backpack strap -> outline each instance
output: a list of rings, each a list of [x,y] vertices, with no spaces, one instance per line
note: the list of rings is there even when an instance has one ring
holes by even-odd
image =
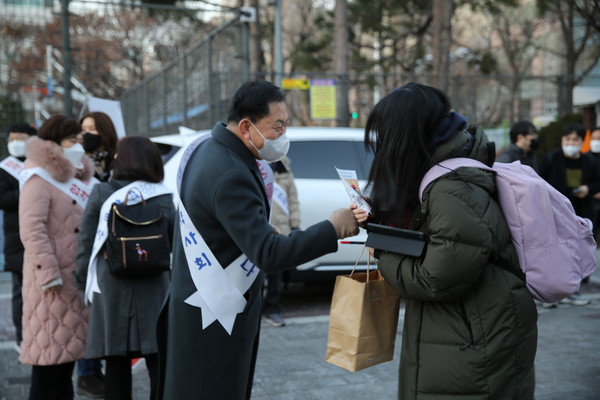
[[[489,171],[494,171],[492,168],[479,161],[469,158],[460,157],[458,158],[451,158],[438,163],[429,169],[422,180],[419,189],[419,201],[422,202],[422,197],[425,190],[429,184],[443,176],[461,167],[471,167],[478,168]]]
[[[423,178],[419,188],[419,199],[422,203],[422,197],[424,192],[428,185],[441,177],[450,173],[461,167],[471,167],[494,172],[496,170],[477,160],[469,158],[458,157],[445,160],[437,164],[430,168]],[[519,268],[502,264],[493,263],[500,268],[504,269],[513,274],[526,284],[526,274]]]

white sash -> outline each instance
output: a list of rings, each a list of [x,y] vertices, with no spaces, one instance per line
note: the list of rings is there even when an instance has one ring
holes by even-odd
[[[91,305],[93,298],[93,292],[101,293],[98,283],[97,276],[97,256],[108,236],[108,218],[110,213],[110,209],[113,203],[122,203],[127,195],[127,204],[132,205],[139,204],[142,200],[147,200],[159,196],[172,193],[163,183],[151,183],[143,181],[136,181],[127,185],[112,193],[102,205],[99,216],[97,229],[89,261],[86,281],[85,296],[86,301]],[[135,188],[139,190],[128,191]]]
[[[190,274],[197,291],[187,298],[185,302],[202,310],[202,324],[203,330],[217,320],[231,336],[232,331],[236,316],[243,311],[247,302],[243,295],[251,286],[259,273],[258,267],[250,261],[243,253],[226,268],[222,267],[192,222],[178,194],[176,193],[179,213],[180,233]],[[211,136],[207,134],[198,138],[186,149],[182,158],[178,173],[177,187],[179,192],[181,187],[181,179],[187,163],[195,148]],[[270,203],[273,193],[274,178],[269,164],[261,160],[256,160],[264,181],[266,191]]]
[[[4,169],[7,172],[16,179],[19,180],[20,173],[23,169],[24,163],[18,159],[12,156],[9,156],[0,162],[0,168]]]
[[[73,177],[68,182],[60,182],[56,180],[44,169],[40,167],[23,169],[20,175],[20,189],[33,175],[37,175],[60,190],[76,202],[84,209],[91,192],[94,185],[99,182],[97,179],[92,177],[89,181],[85,182]]]
[[[274,185],[273,197],[273,201],[282,209],[287,216],[289,216],[289,208],[288,197],[285,191],[282,186],[275,182]]]

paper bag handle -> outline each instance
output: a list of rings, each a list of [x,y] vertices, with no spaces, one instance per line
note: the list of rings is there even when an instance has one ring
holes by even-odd
[[[358,264],[358,263],[362,257],[366,248],[366,245],[364,245],[358,258],[350,274],[350,276],[353,275]],[[370,270],[370,258],[371,258],[370,254],[368,254],[367,259],[367,271],[366,282],[369,282]]]

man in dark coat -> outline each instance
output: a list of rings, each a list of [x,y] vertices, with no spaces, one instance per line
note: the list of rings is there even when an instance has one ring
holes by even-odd
[[[337,239],[357,234],[358,228],[350,208],[336,210],[328,221],[322,221],[302,231],[295,231],[287,236],[274,233],[269,223],[270,201],[256,160],[275,162],[282,158],[287,151],[285,134],[288,117],[281,89],[268,82],[255,81],[242,84],[232,100],[227,125],[219,121],[212,130],[212,136],[194,150],[183,173],[179,195],[191,221],[223,269],[243,254],[260,269],[260,273],[243,296],[247,302],[243,311],[237,315],[229,334],[219,320],[203,328],[205,309],[188,304],[186,300],[197,291],[188,265],[179,226],[175,226],[172,279],[168,296],[159,319],[159,354],[161,369],[160,399],[168,400],[205,399],[241,400],[250,398],[258,344],[264,274],[290,268],[337,250]],[[223,286],[210,288],[221,292]],[[222,300],[229,302],[229,297],[221,296]]]
[[[16,331],[16,339],[18,346],[22,339],[22,309],[23,303],[21,291],[22,287],[23,246],[19,234],[18,210],[19,196],[18,165],[22,165],[25,159],[25,144],[29,137],[37,134],[37,130],[27,123],[19,123],[11,126],[8,131],[8,148],[10,157],[4,160],[0,169],[0,208],[4,213],[3,227],[4,231],[4,248],[5,264],[4,269],[12,273],[13,292],[12,297],[12,316]],[[14,159],[18,160],[17,164]]]
[[[600,165],[593,155],[589,153],[581,153],[581,148],[585,135],[585,128],[579,124],[568,124],[563,128],[561,140],[561,149],[546,154],[540,162],[538,174],[570,200],[577,215],[595,221],[594,195],[600,192]]]
[[[580,148],[583,144],[586,132],[584,127],[580,124],[567,124],[563,129],[561,135],[561,149],[546,154],[540,162],[538,172],[540,176],[569,199],[577,215],[591,220],[594,224],[594,232],[597,233],[597,211],[594,198],[600,191],[600,163],[592,153],[582,153]],[[563,298],[560,302],[575,305],[586,305],[591,302],[588,298],[581,296],[579,292]],[[556,303],[544,303],[544,307],[555,307]]]
[[[519,121],[512,126],[509,135],[511,143],[510,146],[497,157],[496,162],[509,163],[516,161],[521,161],[521,163],[536,168],[536,160],[533,151],[537,148],[538,142],[538,132],[536,127],[529,121]]]

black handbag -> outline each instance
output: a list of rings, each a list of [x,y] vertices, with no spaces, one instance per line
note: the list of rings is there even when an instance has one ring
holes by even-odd
[[[170,270],[170,237],[168,220],[162,214],[160,204],[160,196],[146,200],[142,198],[141,202],[134,205],[128,205],[127,200],[131,191],[137,188],[132,188],[127,192],[126,200],[122,203],[112,203],[108,219],[108,237],[106,243],[106,258],[111,272],[116,275],[123,276],[138,276],[151,275]]]

